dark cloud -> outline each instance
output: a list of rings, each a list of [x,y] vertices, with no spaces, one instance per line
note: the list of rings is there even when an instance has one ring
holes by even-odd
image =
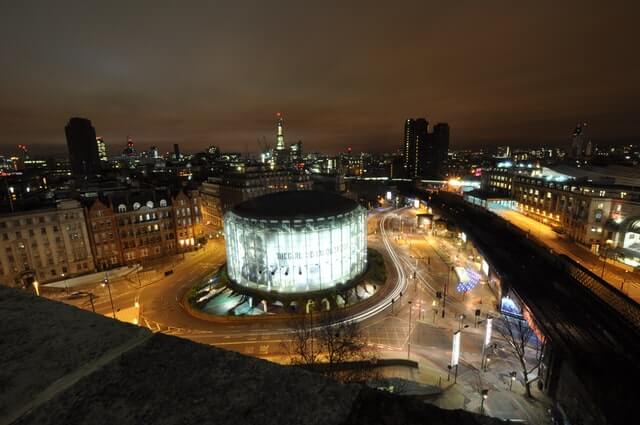
[[[274,112],[284,111],[288,141],[303,140],[308,150],[338,151],[347,148],[387,151],[395,149],[401,140],[403,119],[425,115],[431,122],[450,122],[453,146],[509,141],[513,144],[560,142],[566,139],[577,121],[589,121],[593,136],[600,140],[630,139],[640,135],[637,101],[640,94],[640,59],[635,47],[640,36],[635,20],[640,8],[636,2],[564,1],[515,2],[511,1],[397,1],[393,2],[209,1],[82,1],[5,2],[0,12],[0,146],[19,143],[64,144],[63,126],[70,116],[87,116],[110,145],[120,145],[130,134],[143,145],[181,143],[187,151],[218,143],[224,150],[257,150],[257,138],[272,137]]]

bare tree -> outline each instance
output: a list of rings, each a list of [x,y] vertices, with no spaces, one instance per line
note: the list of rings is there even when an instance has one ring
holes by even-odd
[[[318,363],[320,355],[320,348],[316,342],[314,347],[314,339],[317,338],[311,319],[308,315],[303,315],[298,318],[294,319],[289,325],[292,331],[290,344],[285,349],[289,352],[291,364],[305,366],[310,366]]]
[[[502,326],[497,327],[499,332],[505,339],[510,349],[517,359],[520,364],[523,375],[526,394],[528,397],[532,397],[530,385],[536,379],[530,380],[529,376],[535,369],[539,367],[542,357],[542,348],[538,342],[533,329],[529,326],[525,320],[514,318],[509,316],[503,315]],[[534,364],[529,369],[526,353],[527,347],[532,340],[536,345],[535,349]]]
[[[292,364],[321,372],[335,379],[351,382],[362,381],[374,376],[375,359],[367,350],[367,345],[356,322],[345,320],[344,315],[338,312],[325,312],[317,322],[312,323],[309,315],[302,316],[291,323],[292,335],[288,350]]]

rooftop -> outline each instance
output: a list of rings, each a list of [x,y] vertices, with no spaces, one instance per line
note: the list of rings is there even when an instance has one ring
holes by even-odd
[[[149,331],[18,290],[0,286],[0,362],[2,369],[0,376],[0,424],[155,424],[259,424],[263,425],[310,424],[469,424],[498,424],[502,421],[458,410],[443,410],[408,397],[401,397],[355,385],[345,385],[301,369],[283,366],[175,337]]]
[[[358,207],[356,202],[332,192],[316,191],[286,191],[277,192],[257,197],[243,202],[234,207],[232,211],[242,217],[261,219],[297,219],[324,217],[347,213]]]

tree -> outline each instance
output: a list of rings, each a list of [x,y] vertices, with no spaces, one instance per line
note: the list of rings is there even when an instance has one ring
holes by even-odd
[[[375,359],[367,350],[367,344],[361,333],[359,325],[355,322],[347,320],[344,315],[336,311],[324,312],[317,322],[312,322],[311,315],[303,315],[291,322],[291,340],[287,350],[289,352],[291,364],[297,365],[311,370],[318,371],[332,378],[347,382],[362,381],[370,378],[375,368]]]
[[[523,375],[526,394],[528,397],[532,397],[530,384],[538,378],[529,381],[529,376],[535,369],[539,367],[542,357],[543,352],[532,328],[528,326],[527,322],[524,320],[503,315],[502,326],[497,327],[499,332],[505,339],[510,349],[517,359],[520,364]],[[534,364],[529,369],[526,355],[526,350],[532,338],[536,346],[535,349]]]
[[[311,316],[303,315],[298,318],[294,319],[290,324],[292,340],[286,350],[289,352],[291,363],[295,365],[306,366],[316,365],[319,362],[320,348],[317,344],[314,347],[314,340],[316,337],[316,332],[313,328]]]

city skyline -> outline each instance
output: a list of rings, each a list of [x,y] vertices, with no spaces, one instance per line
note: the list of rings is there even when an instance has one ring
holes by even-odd
[[[428,2],[402,2],[394,5],[304,6],[290,2],[265,5],[197,5],[188,10],[139,2],[124,9],[116,3],[92,7],[79,4],[49,5],[33,8],[19,4],[5,5],[0,32],[5,40],[13,40],[0,60],[3,68],[0,146],[4,149],[23,143],[64,151],[64,125],[71,116],[87,117],[108,146],[122,146],[129,134],[140,147],[156,145],[165,151],[178,142],[183,150],[195,152],[213,143],[225,151],[258,152],[258,139],[265,137],[274,146],[273,120],[277,111],[285,115],[288,143],[302,140],[309,151],[340,152],[351,146],[354,151],[395,151],[402,145],[402,122],[408,117],[424,117],[431,122],[447,122],[451,127],[452,148],[505,144],[514,145],[569,144],[572,130],[578,122],[588,122],[593,142],[635,141],[640,133],[633,101],[640,93],[637,76],[640,60],[624,44],[637,33],[630,10],[588,2],[524,6],[495,2],[457,6],[439,5]],[[601,22],[615,22],[614,28]]]

